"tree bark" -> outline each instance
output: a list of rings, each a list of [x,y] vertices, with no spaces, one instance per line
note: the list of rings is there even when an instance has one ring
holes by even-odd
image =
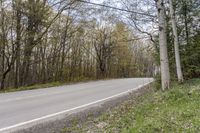
[[[188,23],[188,9],[187,0],[184,0],[183,3],[183,8],[184,6],[183,10],[184,9],[183,13],[184,19],[185,31],[187,46],[189,43],[189,36]]]
[[[182,71],[180,58],[179,47],[179,43],[177,31],[177,27],[175,18],[175,14],[173,6],[172,0],[169,0],[170,11],[172,26],[174,38],[174,44],[175,52],[176,68],[178,79],[179,82],[183,82],[183,76]]]
[[[5,74],[6,69],[5,71],[6,67],[6,58],[5,54],[6,40],[7,42],[6,38],[5,23],[5,11],[3,7],[3,1],[0,1],[0,5],[1,9],[0,12],[1,12],[0,16],[1,14],[0,19],[0,27],[1,25],[0,29],[1,27],[0,32],[1,30],[0,37],[0,61],[1,61],[0,64],[1,62],[0,66],[1,64],[0,69],[1,67],[0,74],[0,89],[4,89],[5,83],[4,84],[5,80],[6,77],[7,73],[7,71]]]
[[[161,71],[161,75],[162,89],[164,90],[169,89],[170,85],[170,80],[169,63],[168,59],[167,42],[167,36],[166,31],[167,33],[166,26],[167,28],[166,21],[166,14],[164,5],[163,0],[155,0],[156,2],[157,9],[158,13],[159,29],[159,38],[160,54]]]
[[[15,43],[16,47],[16,52],[14,53],[16,53],[15,57],[16,59],[15,68],[16,66],[15,71],[15,84],[14,82],[15,86],[13,87],[18,88],[19,86],[19,72],[20,64],[20,60],[21,48],[20,50],[21,44],[20,45],[21,37],[21,7],[20,9],[21,4],[20,1],[15,1],[17,0],[13,1],[13,7],[15,7],[16,13],[15,12],[16,22],[16,39]]]

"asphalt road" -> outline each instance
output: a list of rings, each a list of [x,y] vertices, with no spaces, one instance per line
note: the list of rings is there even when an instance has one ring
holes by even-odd
[[[114,80],[98,81],[85,83],[81,83],[72,85],[68,85],[43,89],[32,90],[2,94],[0,94],[0,132],[8,132],[17,128],[25,126],[29,124],[50,118],[65,114],[71,111],[75,111],[78,109],[88,107],[92,105],[98,104],[104,101],[127,93],[145,85],[153,81],[153,78],[132,78],[128,79],[118,79]]]

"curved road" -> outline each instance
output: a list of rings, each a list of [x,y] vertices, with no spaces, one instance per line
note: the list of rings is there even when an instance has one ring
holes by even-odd
[[[26,91],[16,92],[10,93],[0,94],[0,132],[8,132],[17,128],[25,126],[29,124],[43,120],[65,114],[71,111],[75,111],[78,109],[88,107],[110,99],[127,93],[134,90],[138,89],[143,86],[153,81],[153,78],[132,78],[128,79],[118,79],[114,80],[98,81],[85,83],[81,83],[72,85],[68,85],[43,89],[32,90]]]

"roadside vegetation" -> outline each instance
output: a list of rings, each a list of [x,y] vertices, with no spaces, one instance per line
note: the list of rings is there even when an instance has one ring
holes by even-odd
[[[88,133],[95,132],[102,132],[133,133],[146,132],[151,133],[162,132],[166,133],[171,132],[186,132],[195,133],[200,131],[200,79],[192,79],[183,84],[178,84],[174,83],[172,88],[169,90],[164,92],[159,90],[146,94],[138,99],[136,103],[135,100],[136,99],[128,101],[117,107],[108,111],[97,118],[91,118],[81,126],[75,123],[73,127],[63,129],[63,132],[90,132]]]
[[[25,86],[20,87],[16,88],[12,88],[12,87],[6,89],[0,90],[0,93],[14,92],[19,91],[31,90],[38,89],[43,89],[51,87],[57,87],[59,86],[72,84],[81,83],[93,81],[98,81],[96,78],[96,80],[88,78],[77,78],[72,81],[62,81],[62,82],[60,81],[47,83],[41,84],[37,84]],[[104,78],[106,79],[101,79],[104,80],[109,80],[109,78]]]
[[[0,93],[14,92],[19,91],[30,90],[44,88],[53,87],[57,86],[64,85],[64,83],[58,82],[51,82],[53,83],[39,84],[38,84],[30,86],[24,86],[17,88],[9,88],[2,90],[0,90]]]

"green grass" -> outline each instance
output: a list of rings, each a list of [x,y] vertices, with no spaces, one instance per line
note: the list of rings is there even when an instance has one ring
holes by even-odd
[[[57,86],[64,85],[64,83],[58,82],[52,82],[50,83],[42,84],[38,84],[30,86],[26,86],[17,88],[9,88],[2,90],[0,90],[0,93],[14,92],[17,91],[30,90],[42,88],[54,87]]]
[[[188,133],[196,133],[200,131],[200,79],[195,79],[187,81],[183,84],[174,84],[170,90],[164,92],[162,91],[157,91],[146,94],[138,99],[136,103],[132,100],[128,101],[117,107],[108,111],[101,116],[97,118],[92,118],[87,122],[83,124],[83,128],[81,131],[79,128],[79,132],[87,132],[87,131],[111,133],[170,133],[177,132],[177,133],[181,132]],[[98,125],[100,123],[104,123],[104,126],[99,128]],[[76,128],[71,128],[71,132]]]
[[[150,133],[163,132],[167,133],[172,132],[181,132],[196,133],[200,131],[200,79],[195,79],[188,81],[184,84],[180,85],[176,84],[168,91],[164,92],[160,91],[150,94],[148,94],[141,98],[141,102],[137,106],[125,111],[125,115],[120,118],[117,122],[111,124],[107,127],[107,131],[112,131],[112,127],[123,125],[119,130],[124,133],[142,133],[146,132]]]
[[[97,81],[98,79],[90,78],[82,77],[78,77],[80,78],[74,78],[73,81],[65,81],[61,82],[57,81],[58,82],[53,82],[42,84],[38,84],[26,86],[24,86],[17,88],[7,88],[3,90],[0,90],[0,93],[14,92],[19,91],[29,90],[40,89],[42,88],[43,89],[51,87],[61,86],[63,85],[72,84],[84,82],[93,81]],[[111,78],[106,78],[104,79],[99,79],[100,80],[108,80]]]

